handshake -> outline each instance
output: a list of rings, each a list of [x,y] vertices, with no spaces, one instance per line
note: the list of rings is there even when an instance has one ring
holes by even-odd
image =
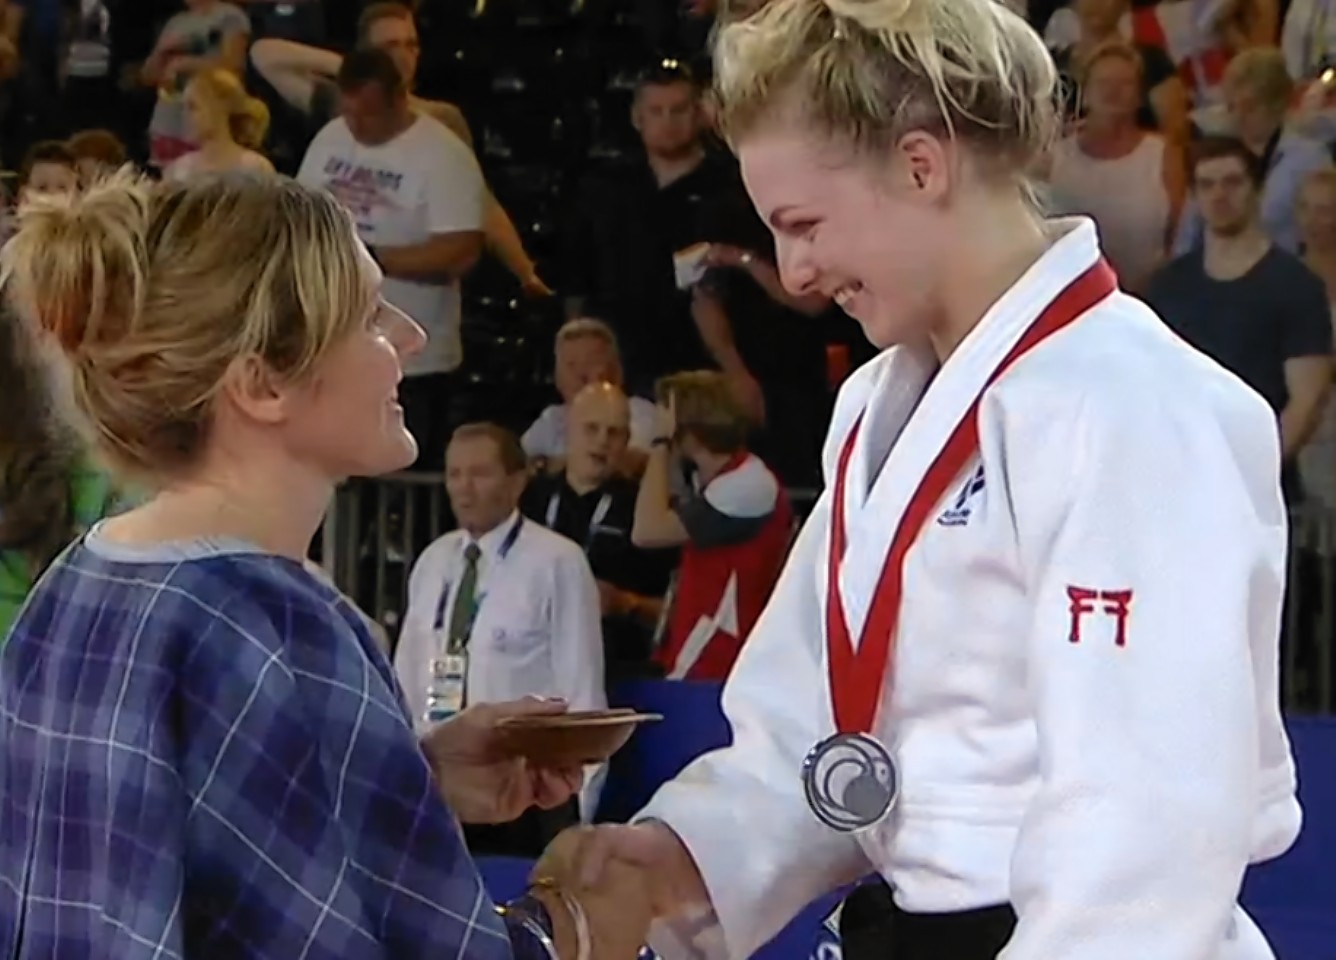
[[[551,920],[552,938],[558,960],[635,960],[642,955],[651,923],[708,907],[708,894],[690,855],[674,832],[662,823],[652,821],[638,824],[572,828],[557,836],[531,873],[529,897],[541,904]]]

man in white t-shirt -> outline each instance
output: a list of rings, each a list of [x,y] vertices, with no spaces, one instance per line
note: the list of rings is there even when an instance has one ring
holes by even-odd
[[[452,374],[462,364],[460,278],[476,263],[482,248],[484,180],[472,152],[440,122],[413,111],[403,77],[387,52],[364,48],[345,57],[338,76],[341,116],[327,124],[311,142],[297,178],[303,184],[329,190],[352,212],[359,234],[384,270],[384,298],[416,320],[430,337],[423,351],[407,361],[400,397],[409,429],[418,440],[422,468],[440,469],[450,432],[449,412]]]

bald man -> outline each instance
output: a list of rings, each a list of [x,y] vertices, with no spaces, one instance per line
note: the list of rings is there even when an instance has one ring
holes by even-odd
[[[627,396],[615,385],[603,382],[586,385],[571,400],[566,421],[566,459],[560,472],[533,477],[521,503],[523,514],[581,545],[598,582],[602,603],[606,671],[608,683],[652,674],[652,633],[661,612],[663,594],[676,561],[675,551],[649,551],[633,546],[630,536],[638,485],[618,470],[625,457],[630,434],[630,414]]]

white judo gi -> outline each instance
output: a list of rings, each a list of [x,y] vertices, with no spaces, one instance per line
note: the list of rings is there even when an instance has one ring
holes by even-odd
[[[1019,922],[1002,960],[1266,960],[1270,947],[1236,902],[1245,867],[1286,851],[1300,826],[1294,766],[1278,705],[1278,644],[1286,555],[1286,515],[1280,492],[1278,423],[1266,403],[1237,378],[1178,339],[1143,303],[1116,291],[1028,352],[984,391],[991,373],[1045,307],[1100,259],[1094,224],[1078,219],[1053,224],[1063,235],[968,335],[936,375],[933,357],[908,346],[891,349],[853,375],[840,393],[824,455],[827,484],[724,691],[735,743],[698,760],[659,792],[639,817],[663,819],[683,838],[709,889],[719,922],[704,953],[743,960],[816,897],[876,869],[887,879],[902,910],[934,914],[1011,903]],[[838,586],[852,634],[858,636],[899,518],[949,434],[979,395],[979,449],[938,502],[905,560],[899,626],[874,735],[892,750],[901,774],[899,803],[887,821],[860,836],[840,835],[818,822],[805,803],[799,770],[810,747],[834,732],[825,643],[826,584],[834,476],[846,437],[862,417],[847,473],[845,558]],[[684,955],[665,929],[651,943],[666,958]]]

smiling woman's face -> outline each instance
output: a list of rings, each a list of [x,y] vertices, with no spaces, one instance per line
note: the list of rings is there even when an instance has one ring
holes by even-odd
[[[769,224],[775,239],[779,271],[784,287],[797,297],[819,292],[832,300],[861,325],[868,339],[881,349],[925,333],[934,312],[932,302],[938,275],[951,258],[952,245],[941,187],[949,178],[934,140],[925,133],[909,133],[883,157],[862,157],[789,121],[775,121],[747,135],[736,146],[745,184],[760,216]]]

